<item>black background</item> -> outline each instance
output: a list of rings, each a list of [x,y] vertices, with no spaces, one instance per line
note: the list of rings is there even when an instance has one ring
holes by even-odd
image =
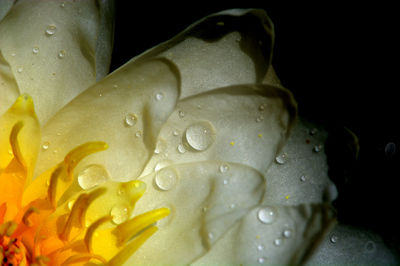
[[[398,151],[385,152],[386,145],[391,142],[399,149],[399,95],[397,97],[399,61],[399,16],[394,5],[366,3],[349,5],[344,3],[304,4],[293,4],[286,2],[258,4],[249,4],[245,6],[218,6],[186,1],[188,4],[161,6],[150,2],[145,6],[138,6],[136,1],[119,1],[116,6],[116,17],[113,59],[111,68],[115,69],[133,57],[152,47],[172,37],[197,20],[209,14],[230,8],[241,7],[255,7],[265,9],[275,25],[275,42],[273,64],[282,83],[293,92],[299,104],[300,115],[325,126],[332,133],[325,149],[328,155],[331,179],[335,181],[339,190],[339,198],[333,203],[338,211],[338,221],[371,230],[380,234],[388,244],[399,250],[400,229],[399,206],[399,155]],[[349,129],[358,137],[360,148],[359,155],[356,160],[351,136],[345,128]]]

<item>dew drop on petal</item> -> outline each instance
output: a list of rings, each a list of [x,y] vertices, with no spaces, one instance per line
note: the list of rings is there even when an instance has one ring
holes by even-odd
[[[263,257],[259,257],[261,258],[257,258],[259,259],[257,260],[259,264],[261,264],[265,263],[266,259]]]
[[[209,232],[208,235],[208,237],[210,240],[214,239],[214,234],[211,232]]]
[[[56,30],[56,25],[52,24],[50,25],[48,25],[45,31],[46,36],[51,36],[55,34]]]
[[[315,145],[313,149],[314,152],[317,153],[318,153],[322,150],[323,146],[324,145],[318,144],[320,145]]]
[[[21,66],[17,68],[17,72],[20,73],[22,73],[23,69],[23,67]]]
[[[280,238],[276,238],[278,239],[275,239],[273,243],[274,243],[275,246],[281,246],[283,242],[284,241]]]
[[[282,233],[283,237],[288,238],[290,238],[292,235],[292,230],[290,229],[285,229]]]
[[[300,181],[303,182],[305,182],[307,178],[305,177],[307,176],[303,175],[300,177]]]
[[[276,219],[276,211],[271,207],[266,207],[258,210],[257,216],[260,222],[264,223],[265,224],[272,224]]]
[[[161,92],[159,92],[155,94],[155,100],[159,101],[163,99],[164,98],[164,94]]]
[[[119,205],[115,205],[111,210],[110,215],[113,217],[112,220],[115,224],[120,224],[126,221],[129,217],[129,207],[123,204],[117,204]]]
[[[36,47],[36,46],[32,48],[33,55],[34,54],[38,54],[39,52],[39,47]]]
[[[318,133],[318,129],[317,128],[313,128],[309,130],[309,134],[312,136],[316,135]]]
[[[178,136],[180,133],[181,132],[177,129],[175,129],[172,134],[174,135],[172,136]]]
[[[165,140],[161,139],[159,139],[156,144],[156,146],[154,150],[155,155],[156,154],[160,154],[166,151],[167,149],[167,142]]]
[[[191,125],[186,129],[185,134],[185,140],[188,145],[193,149],[197,151],[203,151],[205,150],[214,143],[215,139],[215,132],[213,127],[210,122],[203,121]]]
[[[173,162],[169,160],[162,160],[164,161],[157,162],[154,169],[156,171],[158,171],[166,167],[170,166]]]
[[[166,191],[167,191],[173,188],[177,182],[178,176],[176,172],[173,168],[166,168],[162,169],[155,174],[155,183],[159,189]]]
[[[65,6],[65,2],[62,2],[60,5],[61,8],[64,8]]]
[[[130,113],[126,115],[124,121],[126,125],[130,127],[135,125],[137,123],[137,119],[138,120],[136,115],[131,113]]]
[[[330,236],[330,242],[334,244],[335,242],[336,244],[338,240],[338,236],[334,234]]]
[[[258,245],[257,246],[257,250],[260,251],[264,250],[265,246],[264,248],[264,245],[260,244]]]
[[[260,104],[259,108],[257,109],[260,111],[264,111],[265,109],[265,104]]]
[[[233,209],[237,206],[233,203],[229,205],[230,209]]]
[[[183,144],[179,144],[177,148],[177,151],[182,154],[186,152],[186,150]]]
[[[44,150],[44,151],[48,150],[50,143],[47,141],[45,141],[42,145],[42,150]]]
[[[139,138],[142,136],[142,132],[141,131],[137,131],[135,134],[136,137]]]
[[[226,185],[230,182],[226,179],[224,179],[223,182],[224,185]]]
[[[60,50],[58,54],[58,58],[61,59],[63,59],[65,57],[66,53],[66,51],[64,50]]]
[[[260,115],[261,116],[257,116],[256,118],[256,122],[260,122],[264,120],[264,117]]]
[[[275,158],[275,162],[278,164],[282,165],[286,163],[287,159],[287,155],[288,154],[284,153],[280,155]]]
[[[219,169],[220,173],[226,173],[229,169],[229,165],[225,164],[223,164],[219,166]]]
[[[178,111],[178,115],[181,119],[182,118],[185,116],[185,112],[181,110]]]
[[[110,177],[107,171],[103,166],[95,164],[93,164],[84,168],[78,175],[78,182],[81,188],[85,190],[91,189],[92,188],[107,181]]]

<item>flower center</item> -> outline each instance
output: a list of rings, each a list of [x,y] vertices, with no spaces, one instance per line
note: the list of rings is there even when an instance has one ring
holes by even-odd
[[[25,248],[23,244],[19,239],[15,237],[11,237],[11,236],[17,225],[13,222],[9,222],[2,225],[0,229],[0,260],[2,263],[2,265],[19,265],[23,260],[25,256]]]

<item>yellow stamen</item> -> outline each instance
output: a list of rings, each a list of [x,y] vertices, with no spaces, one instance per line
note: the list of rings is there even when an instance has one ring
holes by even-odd
[[[34,207],[30,207],[24,214],[22,218],[22,222],[27,226],[29,227],[32,226],[31,222],[29,221],[29,217],[34,213],[38,214],[40,213],[38,209]]]
[[[13,233],[17,227],[17,224],[13,221],[9,221],[0,225],[0,236],[5,236],[10,237]]]
[[[84,239],[85,244],[87,248],[88,252],[93,252],[92,245],[92,239],[93,235],[98,228],[98,227],[107,222],[112,220],[113,217],[111,216],[106,216],[99,219],[95,222],[87,229]]]
[[[13,127],[10,136],[10,145],[11,143],[12,152],[16,160],[22,165],[24,165],[23,159],[17,138],[18,135],[23,126],[23,122],[22,121],[18,121]]]
[[[92,259],[94,259],[98,260],[104,264],[107,264],[107,261],[102,257],[98,255],[88,253],[86,254],[81,254],[75,255],[70,257],[61,264],[61,266],[65,266],[81,262],[87,262]]]

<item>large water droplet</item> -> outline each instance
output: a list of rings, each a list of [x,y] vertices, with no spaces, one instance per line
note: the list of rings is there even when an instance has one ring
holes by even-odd
[[[60,50],[58,54],[58,58],[61,59],[63,59],[65,57],[66,53],[66,51],[64,50]]]
[[[257,216],[260,222],[264,223],[265,224],[272,224],[276,219],[276,211],[271,207],[266,207],[258,210]]]
[[[55,34],[56,30],[56,25],[52,24],[50,25],[48,25],[45,31],[46,36],[51,36]]]
[[[203,151],[207,149],[210,145],[212,145],[215,140],[215,132],[213,126],[208,122],[204,121],[193,124],[186,129],[185,136],[185,140],[188,145],[192,148],[197,151]]]
[[[178,174],[177,174],[175,169],[171,168],[164,168],[162,169],[156,173],[155,178],[155,183],[158,188],[162,190],[167,191],[171,189],[175,186],[176,183],[178,178]]]
[[[92,188],[107,181],[110,177],[107,171],[103,166],[95,164],[92,164],[83,169],[78,175],[78,182],[82,189],[87,190]]]
[[[120,224],[126,221],[129,217],[129,208],[128,206],[123,204],[118,204],[120,205],[115,205],[112,209],[110,213],[111,216],[113,217],[112,220],[115,224]]]
[[[275,162],[278,164],[282,165],[286,163],[287,159],[287,155],[288,154],[284,153],[280,155],[275,158]]]
[[[38,54],[39,52],[39,47],[36,47],[36,46],[32,48],[33,55],[34,54]]]
[[[125,116],[125,120],[124,121],[126,125],[130,127],[135,125],[137,123],[137,119],[138,120],[136,115],[131,113],[130,113]]]

